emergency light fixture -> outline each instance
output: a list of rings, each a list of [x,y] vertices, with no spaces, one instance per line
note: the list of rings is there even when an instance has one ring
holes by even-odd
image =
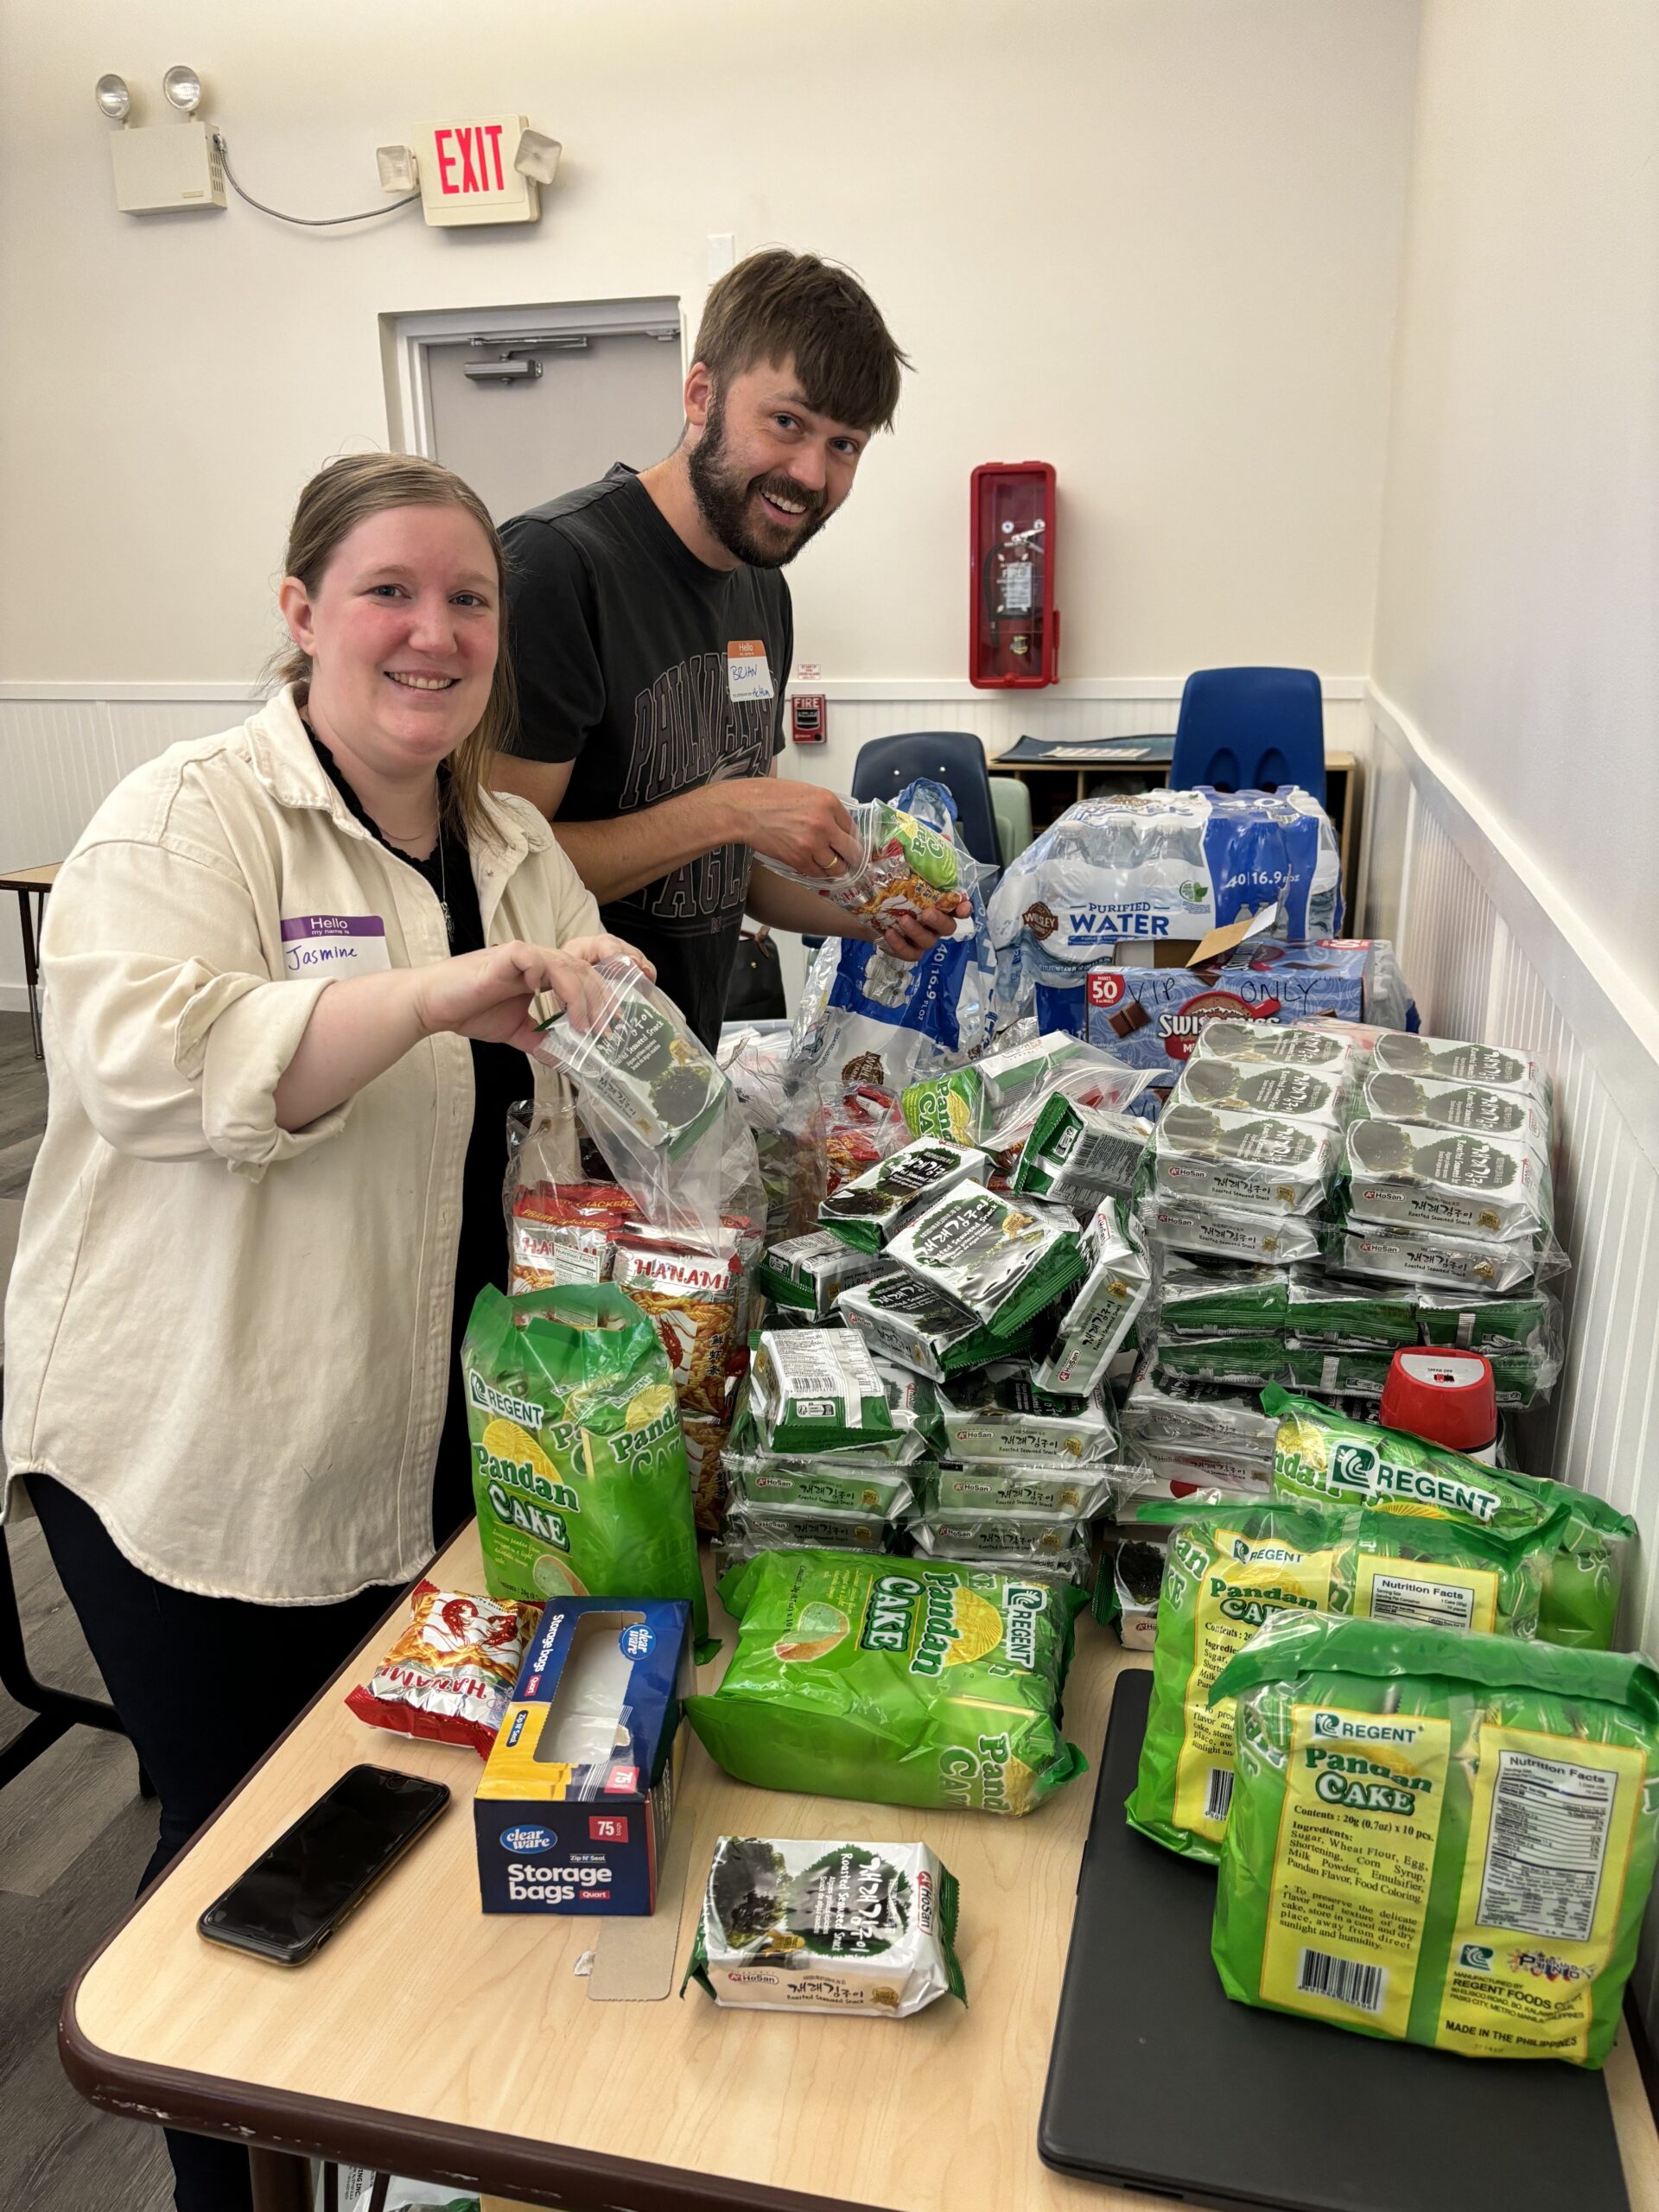
[[[185,65],[175,65],[166,71],[162,80],[163,93],[168,103],[186,116],[192,115],[200,105],[202,95],[202,86],[198,73]]]
[[[110,72],[99,77],[95,86],[95,100],[100,111],[109,121],[124,124],[131,107],[131,98],[126,81],[118,74]]]

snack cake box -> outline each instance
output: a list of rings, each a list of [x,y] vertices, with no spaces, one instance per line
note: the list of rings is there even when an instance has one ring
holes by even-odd
[[[652,1913],[687,1737],[679,1725],[681,1699],[693,1688],[690,1608],[683,1601],[569,1598],[550,1599],[526,1649],[514,1691],[475,1793],[474,1810],[483,1910],[642,1916]]]
[[[1200,1027],[1215,1018],[1284,1023],[1320,1015],[1356,1022],[1363,1020],[1371,957],[1370,942],[1363,940],[1247,941],[1222,962],[1185,968],[1101,967],[1090,969],[1080,982],[1056,988],[1037,982],[1037,1013],[1043,1026],[1067,1029],[1138,1067],[1178,1073]]]

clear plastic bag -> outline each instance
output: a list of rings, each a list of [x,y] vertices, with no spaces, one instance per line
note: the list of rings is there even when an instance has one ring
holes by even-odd
[[[939,908],[939,902],[976,887],[980,870],[950,832],[905,807],[880,799],[862,801],[846,797],[842,801],[852,825],[850,836],[835,838],[843,865],[829,876],[797,871],[772,860],[768,864],[777,874],[811,887],[845,912],[869,920],[878,928]]]
[[[746,1189],[758,1207],[760,1177],[751,1137],[725,1077],[671,1001],[629,961],[612,957],[593,966],[583,995],[543,1029],[534,1057],[568,1077],[575,1087],[582,1119],[620,1185],[632,1195],[644,1218],[655,1226],[707,1235],[717,1230],[734,1189]]]

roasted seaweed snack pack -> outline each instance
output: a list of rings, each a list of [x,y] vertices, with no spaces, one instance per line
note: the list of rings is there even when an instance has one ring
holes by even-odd
[[[1536,1059],[1523,1052],[1484,1044],[1441,1039],[1386,1030],[1376,1036],[1372,1051],[1372,1071],[1434,1082],[1466,1084],[1517,1092],[1548,1104],[1548,1080]]]
[[[991,1164],[983,1152],[936,1138],[926,1138],[911,1143],[840,1186],[821,1203],[818,1213],[819,1226],[833,1230],[842,1241],[866,1252],[876,1252],[930,1198],[967,1179],[982,1179]]]
[[[965,1986],[955,1947],[959,1899],[957,1882],[925,1845],[720,1837],[715,1845],[688,1973],[722,2006],[898,2018],[909,2017],[946,1993],[965,2001]]]
[[[766,1252],[756,1273],[757,1286],[780,1308],[818,1322],[828,1319],[842,1290],[884,1269],[888,1264],[882,1254],[855,1249],[831,1230],[821,1229],[772,1245]]]
[[[1290,1360],[1286,1340],[1277,1337],[1258,1337],[1238,1334],[1208,1338],[1159,1337],[1152,1357],[1151,1373],[1159,1384],[1194,1383],[1251,1392],[1290,1380]]]
[[[971,1180],[946,1193],[899,1232],[887,1249],[893,1259],[965,1306],[998,1335],[1007,1338],[1062,1294],[1084,1272],[1076,1218],[1061,1207],[1033,1198],[1004,1198]]]
[[[766,1448],[780,1452],[831,1451],[845,1446],[880,1442],[899,1436],[884,1384],[861,1338],[845,1329],[769,1329],[761,1332],[752,1357],[751,1385],[753,1408]]]
[[[724,1770],[748,1784],[933,1809],[965,1808],[1027,1814],[1087,1764],[1058,1731],[1059,1698],[1072,1650],[1072,1623],[1083,1595],[1066,1586],[983,1567],[821,1551],[766,1552],[720,1581],[721,1599],[741,1624],[737,1650],[716,1692],[687,1699],[684,1710],[697,1736]]]
[[[931,1283],[893,1263],[887,1273],[848,1287],[836,1300],[836,1312],[880,1355],[941,1382],[953,1373],[1003,1357],[1025,1339],[1022,1332],[1012,1341],[996,1335],[974,1313]]]
[[[888,1527],[880,1516],[850,1510],[823,1510],[799,1505],[756,1505],[741,1499],[729,1504],[721,1532],[726,1565],[764,1549],[784,1548],[812,1548],[871,1553],[888,1550]]]
[[[1152,1151],[1154,1194],[1174,1200],[1279,1215],[1306,1215],[1319,1208],[1337,1157],[1338,1140],[1334,1128],[1324,1123],[1262,1113],[1229,1110],[1188,1101],[1179,1090],[1155,1124]]]
[[[1529,1238],[1503,1241],[1487,1236],[1398,1226],[1357,1219],[1336,1225],[1324,1242],[1329,1263],[1346,1274],[1499,1294],[1531,1286],[1552,1253]]]
[[[1189,1061],[1181,1077],[1180,1095],[1188,1103],[1221,1108],[1240,1114],[1259,1114],[1316,1121],[1334,1128],[1343,1118],[1345,1085],[1342,1077],[1294,1064],[1225,1059],[1213,1052]]]
[[[577,1085],[585,1118],[593,1121],[596,1110],[671,1162],[686,1154],[721,1111],[728,1093],[725,1078],[674,1004],[628,960],[609,959],[595,963],[593,973],[607,987],[593,1006],[583,1009],[580,1028],[573,1013],[559,1014],[542,1030],[535,1054],[569,1075]],[[594,1134],[603,1144],[603,1134],[595,1122]]]
[[[1151,1268],[1144,1248],[1130,1230],[1128,1211],[1109,1202],[1098,1211],[1084,1234],[1084,1252],[1090,1270],[1061,1314],[1055,1342],[1033,1370],[1033,1380],[1039,1389],[1062,1395],[1087,1395],[1100,1387],[1114,1358],[1126,1344],[1148,1300]]]
[[[1379,1291],[1364,1283],[1349,1283],[1321,1269],[1292,1268],[1286,1281],[1286,1324],[1299,1339],[1349,1349],[1381,1351],[1411,1345],[1418,1340],[1417,1301],[1401,1290]]]
[[[1058,1397],[1039,1389],[1024,1363],[1007,1361],[971,1371],[939,1386],[946,1450],[952,1458],[1016,1465],[1098,1463],[1112,1457],[1118,1440],[1109,1405],[1099,1391],[1086,1398]]]
[[[1484,1085],[1426,1079],[1373,1069],[1363,1085],[1366,1110],[1379,1118],[1503,1138],[1525,1143],[1547,1154],[1549,1143],[1549,1122],[1537,1095],[1530,1090],[1500,1090]]]
[[[1382,1621],[1280,1618],[1232,1661],[1213,1688],[1217,1700],[1236,1700],[1236,1783],[1219,1872],[1212,1954],[1228,1996],[1361,2033],[1484,2058],[1548,2059],[1599,2068],[1616,2037],[1659,1849],[1659,1678],[1645,1656],[1563,1650],[1545,1644]]]
[[[939,1462],[926,1478],[925,1488],[929,1503],[948,1512],[1001,1513],[1012,1510],[1034,1510],[1065,1514],[1081,1521],[1104,1508],[1114,1495],[1114,1474],[1103,1466],[1066,1469],[946,1460]]]
[[[1350,1220],[1506,1240],[1541,1238],[1551,1226],[1550,1185],[1547,1161],[1528,1141],[1456,1129],[1438,1129],[1362,1116],[1351,1124],[1346,1135],[1347,1210]]]
[[[1133,1189],[1151,1134],[1148,1123],[1133,1115],[1077,1103],[1058,1090],[1043,1103],[1020,1154],[1012,1179],[1014,1189],[1095,1210],[1106,1197],[1128,1195]]]
[[[1147,1195],[1137,1203],[1136,1217],[1148,1239],[1158,1247],[1192,1255],[1255,1263],[1281,1264],[1318,1256],[1323,1246],[1319,1225],[1307,1216],[1268,1211],[1237,1205],[1218,1205],[1205,1198],[1184,1198]]]
[[[775,1459],[763,1456],[728,1455],[727,1474],[732,1509],[748,1504],[757,1508],[789,1507],[819,1512],[844,1512],[893,1522],[906,1517],[912,1507],[922,1471],[917,1465],[882,1465],[868,1461],[850,1462],[830,1457],[804,1456]]]
[[[1318,1071],[1338,1082],[1349,1079],[1364,1056],[1359,1046],[1342,1031],[1320,1023],[1285,1025],[1260,1020],[1215,1019],[1202,1025],[1192,1041],[1191,1058],[1262,1062]]]
[[[681,1599],[691,1605],[698,1638],[707,1637],[707,1607],[697,1557],[690,1477],[678,1410],[664,1352],[655,1326],[614,1284],[563,1287],[512,1299],[487,1286],[474,1301],[461,1350],[474,1494],[487,1591],[493,1598],[533,1603],[563,1595]]]
[[[1422,1341],[1427,1344],[1476,1351],[1490,1356],[1520,1351],[1559,1355],[1560,1323],[1557,1302],[1548,1293],[1535,1290],[1511,1297],[1460,1294],[1455,1290],[1433,1287],[1418,1291],[1414,1300]]]
[[[1156,1325],[1159,1336],[1208,1337],[1221,1333],[1268,1334],[1281,1331],[1288,1325],[1288,1282],[1284,1269],[1259,1263],[1201,1261],[1172,1250],[1163,1254],[1157,1273],[1155,1294]]]
[[[990,1563],[1010,1572],[1088,1589],[1093,1579],[1091,1554],[1085,1536],[1074,1526],[1062,1534],[1049,1516],[941,1516],[918,1521],[910,1535],[916,1558],[937,1562],[973,1566]]]
[[[1136,1509],[1137,1525],[1168,1522],[1172,1534],[1157,1621],[1153,1697],[1135,1789],[1126,1807],[1132,1826],[1173,1849],[1213,1863],[1226,1825],[1233,1784],[1233,1713],[1211,1691],[1225,1664],[1267,1621],[1281,1612],[1333,1612],[1433,1624],[1460,1631],[1531,1637],[1536,1627],[1548,1559],[1560,1538],[1560,1525],[1504,1536],[1427,1518],[1285,1503],[1143,1501]]]

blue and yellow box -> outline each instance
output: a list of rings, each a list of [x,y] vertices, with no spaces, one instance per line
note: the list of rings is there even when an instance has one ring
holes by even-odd
[[[681,1601],[550,1599],[527,1649],[515,1689],[474,1796],[475,1834],[484,1911],[644,1916],[652,1911],[684,1747],[679,1700],[693,1688],[690,1608]]]

